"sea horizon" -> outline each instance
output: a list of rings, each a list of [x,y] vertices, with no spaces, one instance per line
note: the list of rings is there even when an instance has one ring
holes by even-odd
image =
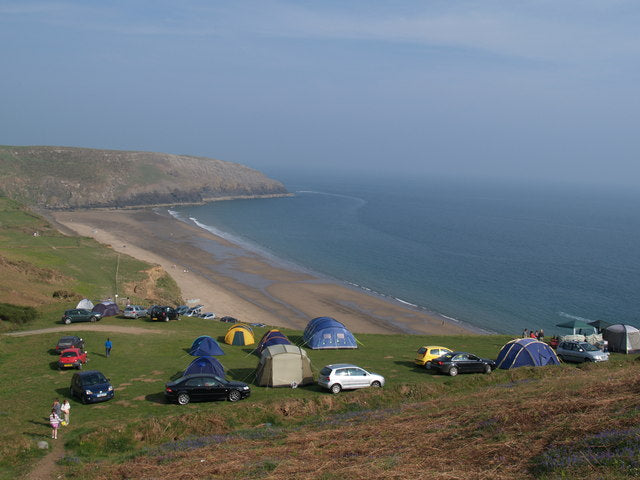
[[[290,268],[300,269],[475,329],[479,332],[518,335],[524,329],[544,329],[546,335],[568,333],[554,326],[568,319],[597,320],[637,325],[633,304],[633,293],[640,285],[640,254],[633,241],[640,232],[640,217],[633,209],[636,192],[602,189],[596,192],[584,186],[548,185],[529,185],[479,180],[362,177],[353,175],[327,176],[279,175],[294,197],[237,200],[171,208],[172,214],[277,262],[286,262]]]

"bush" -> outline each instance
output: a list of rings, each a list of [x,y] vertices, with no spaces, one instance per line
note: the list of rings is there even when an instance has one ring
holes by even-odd
[[[34,320],[38,317],[38,313],[35,308],[27,306],[21,306],[3,303],[0,303],[0,320],[11,322],[19,325],[28,323]]]

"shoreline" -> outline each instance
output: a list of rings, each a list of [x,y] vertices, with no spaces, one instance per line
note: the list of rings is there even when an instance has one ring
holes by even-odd
[[[302,330],[311,319],[320,316],[331,316],[342,322],[354,333],[421,334],[443,335],[488,333],[449,319],[435,313],[422,311],[398,300],[367,292],[357,286],[323,277],[301,267],[292,269],[285,261],[268,257],[237,244],[198,225],[176,218],[166,211],[127,208],[120,210],[94,210],[50,211],[46,214],[64,229],[111,246],[114,250],[163,267],[180,287],[185,300],[206,305],[203,311],[213,311],[218,317],[230,315],[244,322],[260,322],[269,325]]]

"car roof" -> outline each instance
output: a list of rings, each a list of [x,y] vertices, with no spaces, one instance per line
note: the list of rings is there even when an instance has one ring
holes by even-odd
[[[334,369],[339,368],[352,367],[361,368],[356,365],[352,364],[342,363],[338,363],[340,364],[334,364],[326,365],[326,368],[329,368]]]
[[[60,341],[68,339],[80,339],[80,337],[76,336],[64,336],[59,339],[59,341]]]
[[[420,348],[426,348],[430,349],[434,348],[445,349],[451,351],[451,349],[447,347],[435,345],[424,345]]]

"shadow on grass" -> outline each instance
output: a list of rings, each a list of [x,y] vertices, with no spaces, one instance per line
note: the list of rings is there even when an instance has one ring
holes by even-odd
[[[165,404],[169,403],[166,400],[163,392],[159,393],[155,393],[149,394],[145,396],[145,400],[152,403],[159,404]]]
[[[255,380],[255,368],[235,368],[228,370],[228,378],[235,381],[241,381],[247,383],[253,383]]]
[[[399,366],[403,366],[408,368],[412,368],[416,369],[425,370],[425,367],[423,366],[416,365],[414,362],[410,361],[406,361],[402,360],[404,361],[394,361],[393,363]]]
[[[48,418],[44,419],[44,417],[42,421],[32,420],[27,421],[31,424],[38,426],[43,426],[51,428],[49,423]],[[42,435],[40,434],[39,434],[31,432],[22,432],[26,435],[34,437],[38,437]]]

